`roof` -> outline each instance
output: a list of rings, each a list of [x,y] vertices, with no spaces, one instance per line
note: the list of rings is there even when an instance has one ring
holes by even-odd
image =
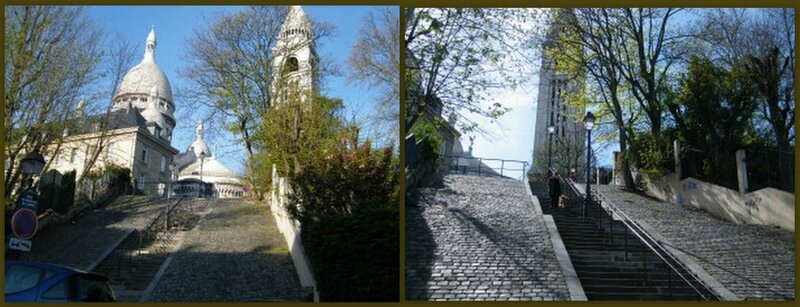
[[[137,108],[131,108],[129,109],[119,109],[111,111],[108,115],[108,120],[107,124],[108,130],[137,127],[146,127],[146,121]],[[97,131],[97,125],[105,121],[106,117],[106,113],[87,116],[80,119],[82,123],[78,125],[76,130],[69,131],[70,135],[89,133]]]

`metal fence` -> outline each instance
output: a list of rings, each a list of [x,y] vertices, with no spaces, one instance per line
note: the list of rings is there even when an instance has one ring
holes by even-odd
[[[461,156],[449,156],[443,158],[443,162],[446,167],[447,172],[453,174],[460,174],[480,176],[495,176],[513,178],[517,178],[524,181],[527,177],[526,174],[528,163],[527,161],[512,160],[508,159],[488,158]]]
[[[775,149],[763,148],[762,149],[748,150],[746,152],[745,158],[747,170],[748,186],[748,191],[754,191],[763,188],[770,187],[786,191],[790,193],[794,193],[794,152],[789,152],[779,151]]]
[[[721,186],[735,190],[738,190],[738,183],[735,153],[717,154],[713,155],[701,150],[694,148],[690,148],[681,155],[681,179],[692,177],[699,180],[712,183]]]

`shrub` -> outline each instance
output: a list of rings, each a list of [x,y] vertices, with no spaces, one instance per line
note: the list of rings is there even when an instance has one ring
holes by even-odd
[[[325,301],[397,301],[399,297],[399,230],[398,219],[399,215],[397,207],[385,204],[373,204],[354,214],[339,214],[326,216],[313,223],[303,224],[303,241],[313,264],[321,299]]]
[[[425,120],[421,119],[414,125],[411,131],[415,136],[419,143],[419,149],[422,161],[436,161],[440,154],[441,145],[445,142],[440,135],[438,129],[432,124]]]

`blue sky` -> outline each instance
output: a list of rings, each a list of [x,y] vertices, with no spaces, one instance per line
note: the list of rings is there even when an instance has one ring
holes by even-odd
[[[144,43],[151,26],[155,26],[157,38],[156,60],[169,79],[174,93],[187,84],[179,72],[189,64],[184,60],[189,52],[187,42],[193,35],[196,27],[212,21],[217,14],[234,12],[246,8],[241,6],[92,6],[87,8],[88,16],[110,37],[116,37],[128,41],[141,51],[133,61],[134,65],[140,61],[144,48]],[[321,39],[317,45],[317,52],[324,61],[332,62],[342,71],[341,75],[328,77],[324,80],[323,93],[328,96],[343,99],[346,107],[344,114],[349,117],[365,118],[371,115],[374,110],[371,97],[377,93],[366,87],[362,87],[347,80],[345,75],[347,58],[358,37],[358,31],[366,14],[379,8],[375,6],[302,6],[309,18],[329,23],[336,27],[334,35]],[[217,159],[238,173],[243,173],[244,150],[241,142],[237,141],[235,135],[227,134],[212,134],[205,137]],[[178,122],[172,142],[172,146],[184,152],[194,138],[194,126],[199,118],[208,111],[201,109],[189,109],[190,103],[185,101],[176,101],[176,118]],[[399,7],[393,9],[399,13]],[[175,100],[180,98],[176,95]]]

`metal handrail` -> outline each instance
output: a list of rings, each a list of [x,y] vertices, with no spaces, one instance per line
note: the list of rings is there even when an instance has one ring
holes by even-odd
[[[691,287],[693,291],[699,295],[705,300],[720,300],[712,291],[710,291],[703,281],[699,280],[688,268],[679,261],[662,246],[659,241],[653,238],[637,223],[624,212],[614,205],[605,195],[600,192],[595,190],[590,197],[593,202],[600,203],[597,198],[601,198],[605,200],[610,210],[600,206],[607,214],[608,212],[613,220],[614,212],[621,218],[620,220],[632,234],[633,234],[649,249],[655,253],[661,260],[665,264],[678,276]],[[692,280],[705,288],[706,292],[712,296],[711,299],[699,289],[670,262],[665,257],[669,258],[673,262],[692,275]],[[564,178],[559,175],[560,179],[567,183],[576,195],[581,195],[575,186],[575,182],[568,178]],[[585,199],[586,195],[583,193]],[[595,195],[598,197],[591,197]]]
[[[459,165],[453,165],[452,166],[452,161],[458,161],[458,159],[473,160],[477,160],[477,170],[478,176],[485,174],[491,176],[497,176],[504,177],[504,171],[522,171],[521,180],[525,181],[528,163],[527,161],[515,160],[511,159],[491,158],[464,156],[456,156],[452,155],[443,157],[446,162],[446,165],[448,169],[453,166],[458,170]],[[501,165],[499,174],[491,167],[487,168],[492,172],[483,172],[482,161],[497,161],[501,162]],[[522,168],[509,168],[504,166],[506,162],[518,164],[522,164]],[[469,166],[465,166],[465,170],[468,169]]]

